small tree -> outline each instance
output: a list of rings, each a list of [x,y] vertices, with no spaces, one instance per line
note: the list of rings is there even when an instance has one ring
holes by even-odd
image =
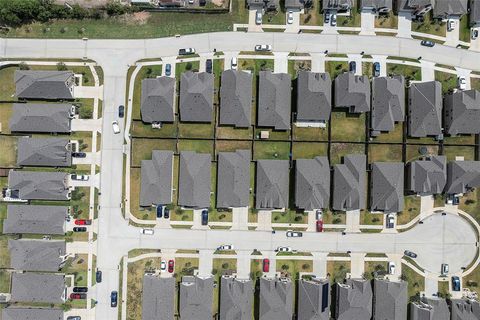
[[[67,70],[67,66],[64,64],[66,63],[60,62],[55,66],[57,66],[57,70],[60,71],[65,71]]]
[[[20,64],[19,62],[19,69],[22,70],[30,70],[29,64],[28,66],[25,62],[21,62]]]

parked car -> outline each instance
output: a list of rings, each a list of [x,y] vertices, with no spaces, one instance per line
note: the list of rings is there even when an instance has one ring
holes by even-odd
[[[261,45],[256,45],[255,47],[255,51],[271,51],[272,49],[271,45],[265,44]]]
[[[96,272],[96,281],[97,283],[101,283],[102,281],[102,271],[98,270]]]
[[[471,31],[471,38],[472,40],[476,40],[478,38],[479,34],[479,32],[478,28],[472,28]]]
[[[467,85],[466,78],[464,76],[460,76],[459,78],[458,76],[458,86],[460,90],[465,90],[467,89]]]
[[[148,235],[152,235],[154,234],[154,230],[152,229],[146,228],[142,228],[140,231],[141,234]]]
[[[70,295],[70,299],[75,300],[85,299],[87,298],[87,294],[83,293],[71,293]]]
[[[76,293],[84,293],[88,292],[88,287],[73,287],[73,292]]]
[[[421,43],[422,46],[432,47],[436,44],[432,41],[426,40],[422,40]]]
[[[388,262],[388,273],[391,275],[395,274],[395,263],[393,261],[389,261],[391,262]]]
[[[352,72],[356,72],[356,63],[355,61],[351,61],[349,64],[349,71]]]
[[[87,175],[71,174],[71,179],[77,181],[87,181],[89,180],[89,176]]]
[[[114,134],[116,134],[120,133],[120,128],[118,123],[115,119],[112,123],[112,127]]]
[[[316,210],[316,220],[322,220],[322,214],[323,214],[322,210]]]
[[[168,271],[169,273],[173,273],[174,271],[174,260],[169,260],[168,263]]]
[[[73,232],[86,232],[87,230],[87,228],[85,227],[74,227],[73,230]]]
[[[193,48],[181,48],[183,49],[179,49],[179,55],[186,55],[195,54],[195,49]]]
[[[288,11],[287,16],[287,24],[292,24],[294,20],[293,13],[292,11]]]
[[[211,74],[212,72],[212,68],[213,64],[211,59],[207,59],[206,62],[206,72]]]
[[[118,114],[119,118],[124,118],[124,114],[125,108],[123,105],[120,105],[118,108]]]
[[[373,65],[373,76],[375,77],[379,77],[380,75],[380,64],[379,62],[375,62]]]
[[[448,274],[449,270],[449,265],[445,263],[444,262],[441,266],[441,275],[445,276],[446,275]]]
[[[231,245],[225,244],[227,245],[222,245],[217,248],[217,250],[233,250],[233,245]]]
[[[292,252],[292,248],[291,247],[281,246],[280,247],[276,247],[278,248],[274,251],[279,252]]]
[[[330,21],[331,26],[336,26],[337,24],[337,18],[336,14],[331,14]]]
[[[165,219],[169,219],[169,209],[166,207],[165,206],[164,213],[164,217]]]
[[[86,157],[86,153],[84,152],[72,152],[72,157],[79,158],[84,158]]]
[[[167,264],[165,260],[162,260],[161,263],[160,267],[161,271],[165,271],[167,268]]]
[[[199,6],[203,7],[204,6],[206,5],[206,0],[199,0]]]
[[[270,262],[268,258],[265,258],[264,257],[262,266],[263,272],[269,272],[270,264]]]
[[[329,11],[327,11],[329,10],[325,11],[324,18],[324,24],[327,24],[327,26],[330,22],[330,15],[331,15]]]
[[[156,210],[156,217],[158,218],[162,218],[164,209],[164,206],[162,205],[157,205]]]
[[[455,29],[456,25],[456,24],[455,20],[451,19],[448,19],[447,24],[447,30],[449,31],[453,31]]]
[[[68,315],[67,320],[81,320],[81,317],[79,316],[69,316]]]
[[[257,11],[255,17],[255,23],[258,25],[262,24],[262,13],[261,11]]]
[[[393,214],[388,214],[386,217],[386,228],[394,228],[394,218]]]
[[[91,225],[92,223],[92,221],[88,219],[76,219],[74,222],[75,225]]]
[[[404,251],[404,255],[405,255],[411,258],[415,258],[417,257],[417,253],[416,255],[415,253],[408,250],[406,250]]]
[[[460,291],[461,287],[460,280],[458,276],[452,276],[452,280],[451,278],[452,284],[452,290],[455,291]]]
[[[170,76],[171,74],[171,64],[166,64],[165,70],[165,74],[166,76]]]
[[[208,210],[204,209],[206,210],[202,210],[201,217],[201,225],[208,225]]]
[[[232,70],[236,70],[238,65],[238,62],[236,57],[232,57],[231,62],[231,68]]]
[[[111,294],[111,298],[110,296],[111,302],[111,307],[117,307],[118,293],[117,291],[112,291]]]
[[[302,232],[295,231],[289,230],[286,232],[286,236],[289,237],[301,237],[303,236]]]
[[[319,232],[323,232],[323,220],[317,220],[316,223],[316,231]]]

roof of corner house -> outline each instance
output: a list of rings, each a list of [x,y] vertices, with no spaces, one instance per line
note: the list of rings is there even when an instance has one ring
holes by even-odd
[[[22,171],[10,170],[8,178],[8,187],[13,190],[18,190],[20,199],[25,200],[69,200],[69,189],[67,183],[69,173],[62,172],[51,172],[29,171]]]
[[[183,276],[180,285],[180,298],[179,311],[181,319],[184,320],[212,319],[213,314],[212,310],[213,298],[214,281],[213,277],[209,277],[205,278],[196,276],[189,276],[187,277]]]
[[[407,282],[403,281],[391,281],[376,279],[374,279],[374,292],[375,296],[374,300],[373,309],[375,319],[382,319],[403,320],[407,319],[408,293],[407,286]]]
[[[325,121],[329,120],[332,107],[332,82],[329,73],[319,73],[307,71],[299,71],[297,81],[297,110],[296,121]]]
[[[143,79],[142,82],[141,107],[141,113],[142,121],[146,123],[159,122],[174,122],[174,111],[175,79],[171,77],[162,76],[162,77]]]
[[[217,193],[217,207],[221,208],[238,207],[245,207],[249,205],[250,193],[250,164],[251,152],[248,150],[238,150],[234,152],[219,152],[218,156]]]
[[[141,179],[140,202],[140,206],[149,206],[157,204],[170,204],[172,201],[172,185],[173,163],[173,151],[156,150],[152,150],[152,160],[142,160],[141,165]]]
[[[254,295],[254,290],[253,281],[249,279],[247,280],[241,280],[231,277],[221,276],[220,293],[220,319],[227,320],[250,320],[252,317],[252,311]]]
[[[433,15],[435,16],[450,15],[463,15],[467,13],[468,11],[468,0],[454,0],[442,1],[436,0],[433,9]]]
[[[257,209],[287,208],[289,201],[289,164],[288,160],[258,160],[256,170],[256,202],[255,204]]]
[[[70,71],[49,71],[27,70],[16,70],[14,74],[14,79],[16,87],[16,96],[20,98],[53,99],[73,99],[73,95],[70,88],[74,83],[74,74]]]
[[[365,209],[366,203],[366,156],[361,154],[355,154],[351,155],[345,155],[343,164],[338,164],[334,166],[333,209],[345,211],[352,210]]]
[[[259,127],[272,127],[277,130],[289,130],[291,126],[290,122],[291,118],[291,75],[284,73],[273,73],[270,71],[260,71],[259,78],[258,117],[257,122]]]
[[[356,75],[352,72],[344,72],[336,77],[335,82],[335,107],[353,107],[352,113],[361,113],[370,111],[371,90],[368,76],[360,76]]]
[[[408,189],[422,195],[442,193],[445,187],[447,179],[447,171],[446,156],[432,156],[426,160],[417,160],[410,163],[408,167],[409,170]]]
[[[477,300],[459,299],[451,299],[451,320],[480,320],[480,304]]]
[[[443,103],[442,98],[442,86],[440,82],[436,81],[428,81],[430,82],[415,83],[410,86],[409,91],[409,106],[408,129],[409,136],[414,137],[436,136],[442,133],[442,107]]]
[[[370,319],[372,315],[372,298],[373,296],[371,284],[369,280],[365,280],[347,279],[345,285],[341,284],[337,284],[337,303],[338,307],[337,311],[337,320],[367,319]]]
[[[17,165],[22,166],[37,166],[60,167],[70,167],[72,163],[71,151],[69,147],[69,139],[59,138],[38,138],[22,137],[18,139],[17,150]]]
[[[300,279],[298,282],[298,320],[329,320],[330,306],[330,284],[328,279],[318,279],[306,280]],[[323,290],[324,286],[328,286],[327,293],[327,303],[324,305],[323,296]]]
[[[480,122],[480,92],[476,90],[467,90],[465,91],[459,91],[449,94],[444,97],[444,119],[446,133],[451,135],[464,134],[476,134],[480,133],[480,126],[478,125]]]
[[[9,127],[12,132],[33,132],[56,133],[71,133],[71,116],[72,104],[40,104],[30,103],[26,104],[20,103],[14,103],[12,109],[12,115],[9,120]]]
[[[31,240],[24,239],[20,240],[8,240],[8,249],[10,253],[10,265],[13,269],[25,271],[49,271],[54,272],[59,271],[63,259],[61,257],[66,254],[66,245],[65,241],[47,240]]]
[[[318,156],[313,159],[296,159],[295,176],[295,205],[299,208],[309,210],[325,208],[329,207],[330,199],[330,165],[327,157],[322,157]]]
[[[381,131],[392,131],[396,121],[404,121],[405,117],[405,80],[403,76],[395,76],[391,77],[375,77],[372,81],[372,111],[371,115],[372,119],[372,130]]]
[[[183,122],[211,122],[213,113],[214,75],[206,72],[196,72],[188,71],[181,74],[180,89],[180,103],[179,107],[180,111],[180,120]]]
[[[63,303],[62,297],[65,289],[65,278],[63,274],[41,273],[12,273],[11,292],[11,301],[15,302],[38,303],[36,302],[49,303]]]
[[[232,125],[238,128],[247,128],[251,126],[252,92],[253,92],[252,81],[252,74],[243,71],[231,70],[232,69],[223,71],[221,76],[220,97],[220,116],[219,120],[221,125]]]
[[[179,194],[178,199],[178,205],[186,207],[209,208],[210,204],[211,178],[211,155],[204,153],[198,153],[191,151],[182,151],[180,155]]]
[[[384,7],[391,9],[393,8],[393,3],[392,5],[393,0],[361,0],[362,9],[363,8],[377,8],[375,9],[386,8]]]
[[[401,162],[374,162],[372,165],[372,176],[371,199],[370,203],[372,211],[383,211],[387,213],[394,212],[399,212],[403,211],[404,203],[404,164]]]
[[[477,25],[480,24],[480,0],[470,0],[470,12],[469,17],[470,21],[475,22]]]
[[[158,276],[145,274],[143,277],[142,306],[142,320],[156,320],[154,319],[170,320],[174,320],[174,313],[175,309],[174,300],[176,290],[175,287],[175,278],[172,277],[168,278],[162,278]]]
[[[446,193],[453,194],[465,193],[468,189],[475,188],[480,186],[480,161],[452,161],[447,164],[447,178]]]
[[[262,277],[260,280],[260,303],[259,320],[288,320],[292,319],[294,309],[293,302],[293,289],[292,282],[287,278],[268,278]]]
[[[7,205],[7,217],[4,221],[3,226],[3,233],[6,234],[22,233],[31,234],[45,234],[60,235],[65,234],[65,219],[68,212],[68,207],[64,206],[49,206],[27,205]]]
[[[64,320],[64,311],[61,309],[39,308],[29,307],[14,307],[10,306],[2,309],[1,315],[1,319],[6,320]]]

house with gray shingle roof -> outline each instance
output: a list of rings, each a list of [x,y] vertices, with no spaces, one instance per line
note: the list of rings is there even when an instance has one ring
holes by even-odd
[[[291,320],[294,309],[293,300],[294,288],[290,279],[288,278],[270,278],[263,276],[265,277],[260,278],[260,305],[259,320]]]
[[[296,122],[325,122],[329,120],[332,106],[332,82],[329,73],[321,73],[306,71],[299,71],[297,81],[297,107]]]
[[[28,205],[7,205],[7,217],[4,221],[3,226],[3,233],[6,234],[44,234],[61,235],[65,234],[65,221],[69,209],[65,206],[50,206]]]
[[[336,315],[335,319],[340,320],[370,320],[372,316],[372,300],[373,296],[371,284],[369,280],[359,279],[347,279],[345,284],[337,283],[336,302]]]
[[[464,15],[468,13],[468,0],[450,0],[446,1],[442,0],[436,0],[433,9],[433,17],[440,19],[447,19],[450,17],[455,17],[460,18]]]
[[[39,308],[27,307],[17,307],[9,306],[9,307],[2,309],[1,319],[4,320],[64,320],[64,311],[61,309]]]
[[[474,188],[480,187],[480,161],[452,161],[447,164],[447,183],[446,187],[445,192],[449,194],[459,194],[464,193]]]
[[[313,278],[312,280],[308,280],[300,279],[298,282],[298,320],[330,320],[330,284],[328,279]]]
[[[435,0],[397,0],[397,13],[404,12],[410,13],[414,16],[418,18],[418,17],[422,17],[428,12],[432,9],[435,4]]]
[[[252,319],[252,313],[254,294],[253,280],[248,279],[239,279],[228,276],[221,276],[220,293],[220,319],[229,320],[248,320]]]
[[[401,162],[374,162],[372,165],[371,179],[372,183],[370,195],[370,205],[371,211],[381,211],[386,213],[399,212],[403,211],[404,203],[404,194],[403,190],[404,186],[404,164]]]
[[[180,164],[178,205],[183,207],[202,208],[208,208],[210,205],[211,179],[211,154],[199,153],[191,151],[182,151],[180,154]]]
[[[451,299],[451,320],[480,320],[480,304],[477,300],[461,299]]]
[[[172,203],[173,161],[173,151],[153,150],[152,153],[152,160],[141,160],[141,175],[140,206],[148,206],[160,204],[164,205]]]
[[[206,72],[197,72],[187,71],[181,75],[180,88],[180,103],[179,107],[180,115],[180,121],[185,122],[202,122],[209,123],[212,121],[213,111],[214,75]]]
[[[393,8],[393,0],[360,0],[361,2],[361,9],[364,10],[371,10],[375,12],[380,14],[384,14],[390,12]]]
[[[156,320],[160,319],[165,320],[173,320],[174,318],[175,309],[174,300],[176,291],[175,286],[175,278],[171,277],[167,278],[163,278],[155,275],[145,274],[143,278],[142,305],[142,320]]]
[[[295,169],[295,204],[298,209],[310,210],[328,208],[330,201],[330,165],[327,157],[318,156],[313,159],[297,159]]]
[[[338,164],[334,166],[333,200],[333,209],[336,210],[347,211],[352,210],[365,209],[366,205],[366,155],[355,154],[353,155],[346,155],[344,158],[343,164]]]
[[[374,279],[373,315],[373,320],[382,320],[386,319],[393,320],[403,320],[407,319],[407,315],[408,291],[407,282],[403,281],[391,281],[379,279]]]
[[[480,0],[470,0],[469,5],[470,3],[469,23],[470,27],[479,26],[480,24]]]
[[[428,81],[430,82],[414,83],[409,87],[408,108],[408,135],[412,137],[439,136],[442,132],[442,86],[440,82],[436,81]]]
[[[420,195],[430,195],[442,193],[445,187],[447,179],[446,162],[446,156],[431,156],[422,160],[418,160],[408,163],[407,168],[408,172],[407,179],[407,189]]]
[[[16,97],[23,99],[47,99],[51,100],[64,99],[73,99],[75,79],[73,72],[69,71],[49,71],[27,70],[16,70],[14,74],[14,78],[16,89]]]
[[[257,125],[260,127],[271,127],[277,130],[289,130],[291,126],[291,75],[284,73],[273,73],[270,71],[260,71],[259,76],[259,91],[257,117]]]
[[[214,281],[213,277],[184,276],[180,284],[179,311],[181,319],[184,320],[212,319],[213,313],[212,309],[213,301],[213,297]]]
[[[175,78],[163,76],[161,77],[143,79],[141,85],[142,90],[141,95],[141,106],[140,108],[142,121],[146,123],[153,123],[174,122],[175,118],[174,114],[175,112],[175,89],[176,83]]]
[[[34,240],[23,239],[19,240],[8,240],[8,249],[10,253],[10,265],[13,269],[25,271],[49,271],[54,272],[59,271],[65,261],[66,249],[66,245],[65,241],[49,240]]]
[[[417,302],[412,302],[410,305],[410,320],[450,320],[450,312],[446,300],[441,298],[435,298],[422,298],[422,300]]]
[[[11,302],[36,303],[63,303],[65,300],[65,278],[63,274],[41,273],[12,273],[11,292]]]
[[[279,7],[279,0],[247,0],[247,5],[249,10],[260,10],[265,9],[265,11],[276,11]]]
[[[59,167],[69,167],[72,165],[72,161],[70,141],[68,139],[60,138],[40,138],[22,137],[18,139],[17,148],[17,166],[36,166]]]
[[[354,0],[322,0],[322,9],[323,11],[327,10],[346,11],[350,10],[350,9],[354,8],[355,2],[354,4]]]
[[[249,205],[250,187],[250,164],[251,152],[248,150],[238,150],[234,152],[219,152],[218,157],[218,162],[217,166],[218,170],[217,177],[217,208],[246,207]]]
[[[288,208],[289,200],[289,165],[288,160],[258,160],[256,168],[256,209],[279,209]]]
[[[480,122],[480,92],[476,90],[467,90],[465,91],[459,91],[445,95],[444,100],[444,117],[445,133],[454,136],[460,134],[480,134],[480,126],[478,125]]]
[[[249,128],[251,125],[252,103],[252,94],[253,90],[252,83],[253,74],[242,71],[232,70],[226,70],[222,72],[220,91],[220,116],[219,121],[220,125],[232,125],[237,128]]]
[[[27,200],[70,200],[70,191],[68,186],[69,174],[64,172],[50,172],[28,171],[22,171],[10,170],[8,178],[8,187],[14,195],[16,195],[18,199]]]
[[[305,6],[305,2],[311,1],[309,0],[285,0],[285,6],[286,10],[297,11],[303,10]]]
[[[27,103],[29,104],[14,103],[12,109],[12,115],[9,121],[10,130],[13,132],[24,132],[47,133],[71,133],[71,120],[74,115],[74,107],[70,104],[41,104]]]
[[[342,107],[349,108],[349,113],[361,113],[370,111],[371,90],[370,83],[368,76],[360,76],[356,75],[352,72],[344,72],[336,77],[335,82],[335,107]]]
[[[372,81],[372,103],[371,124],[372,134],[380,132],[389,132],[393,130],[396,122],[403,122],[405,118],[405,80],[403,76],[392,76],[388,77],[375,77]]]

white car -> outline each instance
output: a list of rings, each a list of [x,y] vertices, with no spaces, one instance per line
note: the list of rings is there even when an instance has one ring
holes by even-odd
[[[336,26],[337,24],[337,18],[336,14],[332,14],[330,18],[330,22],[331,26]]]
[[[165,260],[163,260],[161,261],[161,265],[160,267],[161,271],[165,271],[167,267],[167,264]]]
[[[391,275],[395,274],[395,263],[391,261],[391,262],[388,263],[388,273]]]
[[[445,276],[446,275],[448,274],[449,270],[449,265],[444,263],[444,264],[441,265],[441,274]]]
[[[188,0],[189,5],[190,4],[194,4],[194,0]]]
[[[233,245],[221,245],[221,246],[216,249],[218,250],[233,250]]]
[[[154,230],[152,229],[144,228],[143,227],[140,231],[141,234],[148,235],[154,235]]]
[[[392,214],[388,214],[386,218],[386,227],[389,228],[394,228],[394,215]]]
[[[290,10],[287,14],[287,22],[288,24],[292,24],[294,20],[293,16],[293,12],[291,11]]]
[[[265,44],[261,45],[256,45],[255,47],[255,51],[271,51],[272,49],[271,45]]]
[[[291,247],[286,247],[282,246],[280,247],[276,247],[278,248],[274,251],[279,252],[291,252],[293,251]]]
[[[72,180],[81,181],[87,181],[89,180],[89,176],[87,175],[81,175],[75,174],[71,174],[71,178]]]
[[[232,57],[231,62],[231,68],[232,70],[236,70],[238,65],[238,62],[236,57]]]
[[[478,37],[479,33],[479,29],[477,28],[472,28],[471,31],[471,38],[472,40],[476,40]]]
[[[262,24],[262,13],[261,11],[257,11],[255,17],[255,23],[258,25]]]
[[[316,210],[316,220],[322,220],[322,211],[320,210]]]
[[[455,29],[456,25],[456,24],[455,20],[449,19],[447,22],[447,30],[449,31],[453,31]]]
[[[458,86],[460,90],[466,90],[467,85],[466,78],[464,76],[460,76],[459,78],[458,76]]]
[[[120,128],[118,123],[116,120],[112,122],[112,126],[114,134],[116,134],[120,133]]]
[[[289,237],[302,237],[303,235],[303,233],[301,232],[289,230],[286,232],[286,236]]]

